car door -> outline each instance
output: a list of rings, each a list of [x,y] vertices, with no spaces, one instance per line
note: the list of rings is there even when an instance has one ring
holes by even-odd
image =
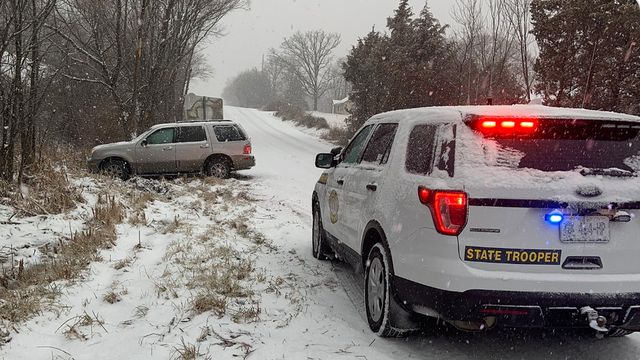
[[[205,159],[211,154],[211,146],[207,138],[206,131],[202,125],[180,126],[176,128],[176,166],[178,172],[189,173],[202,171]]]
[[[364,228],[371,219],[379,221],[383,219],[374,219],[375,206],[380,206],[378,200],[384,178],[383,174],[387,164],[398,125],[394,123],[383,123],[376,126],[364,150],[360,161],[354,166],[349,180],[344,189],[346,196],[350,200],[347,204],[345,223],[347,227],[348,238],[354,240],[350,245],[358,250]]]
[[[168,127],[159,129],[153,132],[148,136],[137,144],[136,149],[136,161],[140,173],[147,174],[176,173],[176,164],[175,133],[175,127]]]
[[[359,162],[363,151],[371,132],[373,125],[369,125],[360,130],[340,156],[341,160],[327,181],[327,192],[325,204],[323,204],[323,213],[329,215],[324,217],[323,221],[323,225],[328,233],[342,242],[348,244],[354,244],[354,239],[349,238],[354,235],[348,232],[349,226],[347,223],[349,218],[348,208],[355,206],[348,203],[352,200],[348,196],[344,189],[352,177],[355,165]],[[350,246],[352,250],[357,252],[358,248]]]

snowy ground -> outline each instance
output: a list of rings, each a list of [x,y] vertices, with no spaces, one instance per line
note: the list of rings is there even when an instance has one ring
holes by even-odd
[[[118,227],[118,240],[112,249],[102,251],[102,260],[92,264],[85,280],[65,289],[61,302],[67,306],[59,312],[45,312],[12,332],[12,340],[0,350],[0,359],[162,359],[179,358],[191,349],[203,359],[500,359],[636,359],[640,358],[640,336],[601,341],[574,333],[556,334],[537,332],[495,332],[480,334],[449,333],[412,336],[408,339],[388,340],[378,338],[370,332],[362,313],[360,281],[345,265],[317,261],[311,257],[310,228],[311,224],[310,203],[311,191],[321,172],[313,167],[314,155],[333,147],[268,114],[250,109],[225,108],[226,116],[241,123],[250,134],[258,165],[234,179],[221,183],[198,178],[174,180],[156,185],[142,208],[146,224],[126,223]],[[234,281],[241,296],[228,296],[226,314],[220,315],[214,310],[198,314],[193,308],[193,300],[202,295],[205,279],[221,275],[211,271],[223,263],[248,272]],[[18,239],[43,233],[64,234],[63,217],[42,228],[35,219],[12,219],[27,224],[23,229],[12,226],[10,231],[3,225],[0,235]],[[140,182],[115,188],[122,198],[142,196],[150,182]],[[127,210],[130,214],[141,211],[132,202]],[[9,209],[0,209],[1,221]]]

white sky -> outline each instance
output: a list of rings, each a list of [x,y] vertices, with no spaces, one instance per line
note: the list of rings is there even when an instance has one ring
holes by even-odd
[[[386,20],[398,6],[399,1],[393,0],[252,0],[249,11],[239,10],[228,15],[223,21],[226,36],[215,39],[206,47],[205,54],[208,62],[214,73],[208,81],[204,82],[196,80],[192,83],[190,91],[200,95],[220,96],[227,81],[242,71],[254,67],[260,67],[263,55],[272,47],[277,48],[284,38],[299,30],[323,29],[327,31],[339,33],[342,37],[342,43],[335,53],[336,57],[344,57],[359,38],[366,35],[374,25],[379,30],[385,30]],[[450,13],[453,0],[430,0],[429,5],[434,16],[443,24],[452,23]],[[418,14],[424,6],[426,0],[410,0],[414,13]]]

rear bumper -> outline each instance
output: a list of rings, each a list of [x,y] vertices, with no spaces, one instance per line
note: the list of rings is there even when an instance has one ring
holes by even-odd
[[[563,327],[568,328],[589,327],[580,312],[581,308],[587,306],[592,307],[611,321],[608,325],[634,331],[640,331],[640,292],[628,293],[574,293],[472,290],[457,292],[437,289],[399,277],[394,277],[395,296],[400,303],[406,305],[408,309],[418,312],[425,308],[436,312],[443,318],[450,321],[464,321],[479,322],[488,317],[496,317],[498,326],[519,327]]]
[[[242,170],[249,169],[255,166],[256,163],[253,155],[237,155],[235,156],[231,156],[233,164],[233,169],[236,170]]]

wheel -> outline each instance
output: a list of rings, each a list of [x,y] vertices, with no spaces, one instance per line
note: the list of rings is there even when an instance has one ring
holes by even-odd
[[[365,275],[365,304],[368,323],[372,331],[383,337],[400,337],[406,335],[410,332],[416,330],[415,323],[409,318],[413,317],[401,307],[391,295],[390,291],[393,279],[389,265],[390,256],[388,251],[382,243],[376,243],[370,251],[366,264]]]
[[[313,217],[312,240],[312,253],[315,258],[319,260],[328,260],[328,254],[331,254],[331,250],[328,245],[326,241],[326,237],[322,223],[320,211],[317,203],[313,208]]]
[[[633,331],[624,330],[624,329],[617,328],[609,331],[609,333],[605,336],[608,337],[613,337],[611,338],[619,337],[623,337],[629,335],[633,333]]]
[[[105,163],[102,167],[102,173],[106,175],[111,177],[118,178],[124,181],[128,180],[130,176],[128,167],[126,162],[122,160],[114,159]]]
[[[208,162],[206,170],[208,175],[211,176],[222,179],[227,179],[230,175],[231,170],[231,166],[228,160],[223,158],[217,158]]]

